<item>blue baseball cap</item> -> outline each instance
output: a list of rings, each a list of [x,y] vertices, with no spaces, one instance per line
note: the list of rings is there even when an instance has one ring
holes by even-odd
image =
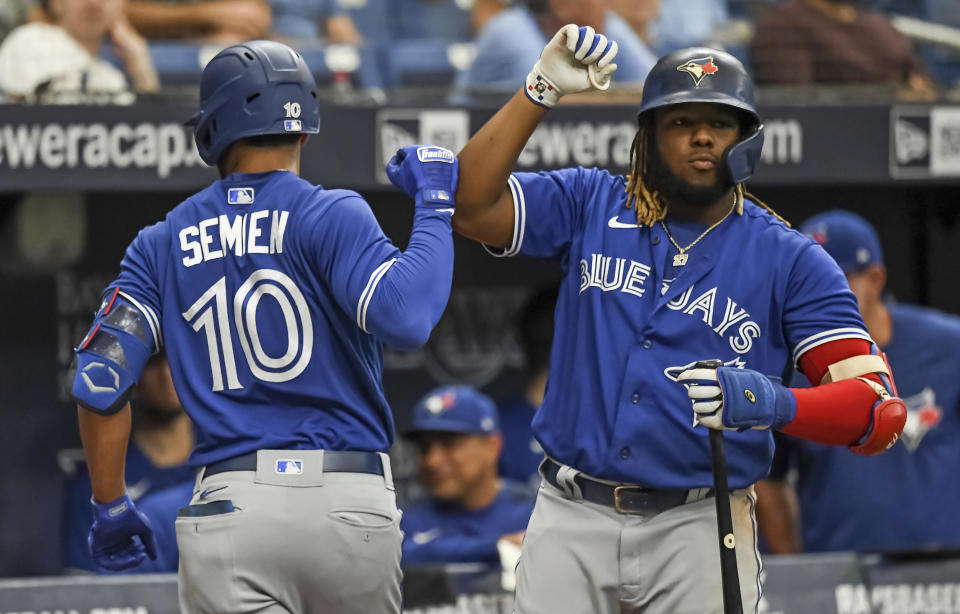
[[[408,432],[410,435],[426,431],[434,431],[471,434],[492,434],[499,431],[498,411],[491,398],[470,386],[448,386],[435,389],[426,394],[414,407],[412,425]]]
[[[859,273],[874,264],[883,264],[883,257],[879,239],[872,225],[859,215],[843,210],[833,210],[808,218],[798,230],[817,241],[840,266],[845,274]]]

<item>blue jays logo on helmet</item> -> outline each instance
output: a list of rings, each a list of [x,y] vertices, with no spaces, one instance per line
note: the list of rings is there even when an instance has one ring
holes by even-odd
[[[704,78],[717,73],[719,69],[712,56],[698,58],[692,59],[677,67],[677,71],[686,72],[694,79],[695,86],[699,87]]]
[[[215,164],[229,145],[241,139],[259,135],[296,133],[315,134],[319,131],[319,113],[316,83],[313,74],[300,54],[288,46],[278,42],[257,40],[230,46],[218,53],[203,69],[200,87],[200,109],[188,123],[193,125],[198,152],[206,164]]]

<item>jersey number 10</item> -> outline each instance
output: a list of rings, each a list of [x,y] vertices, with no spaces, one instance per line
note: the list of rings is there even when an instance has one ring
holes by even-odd
[[[313,343],[312,319],[304,296],[293,280],[282,272],[271,269],[259,269],[251,274],[234,295],[232,304],[235,328],[250,370],[257,379],[268,382],[285,382],[297,377],[305,370],[311,358]],[[196,300],[182,315],[195,331],[205,331],[213,382],[212,391],[223,391],[225,374],[228,389],[241,389],[233,346],[225,277],[221,277]],[[281,357],[271,357],[264,350],[257,327],[256,314],[261,298],[269,294],[277,303],[282,313],[287,335],[287,350]]]

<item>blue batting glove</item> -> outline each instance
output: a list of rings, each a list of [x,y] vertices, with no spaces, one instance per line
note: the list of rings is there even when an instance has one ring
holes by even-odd
[[[694,425],[701,424],[713,429],[733,430],[781,428],[793,420],[796,413],[796,401],[794,395],[781,384],[780,378],[767,376],[754,370],[723,366],[706,368],[699,363],[679,374],[677,381],[687,386],[688,396],[694,405]]]
[[[137,510],[129,495],[125,495],[109,503],[98,503],[95,499],[91,498],[95,516],[88,538],[88,545],[94,562],[101,567],[115,572],[137,566],[148,556],[155,561],[157,556],[155,538],[148,518]]]
[[[458,160],[452,151],[440,147],[428,145],[414,145],[399,149],[387,164],[386,172],[391,182],[407,194],[416,200],[418,206],[427,206],[431,208],[449,208],[452,214],[458,178]]]

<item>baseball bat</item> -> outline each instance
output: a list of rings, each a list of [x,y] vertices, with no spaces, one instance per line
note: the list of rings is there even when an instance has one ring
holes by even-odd
[[[717,518],[724,614],[742,614],[742,602],[740,588],[728,485],[727,470],[724,448],[724,440],[722,431],[717,429],[709,429],[709,436]],[[698,362],[694,367],[715,369],[722,365],[722,361],[716,360]]]

